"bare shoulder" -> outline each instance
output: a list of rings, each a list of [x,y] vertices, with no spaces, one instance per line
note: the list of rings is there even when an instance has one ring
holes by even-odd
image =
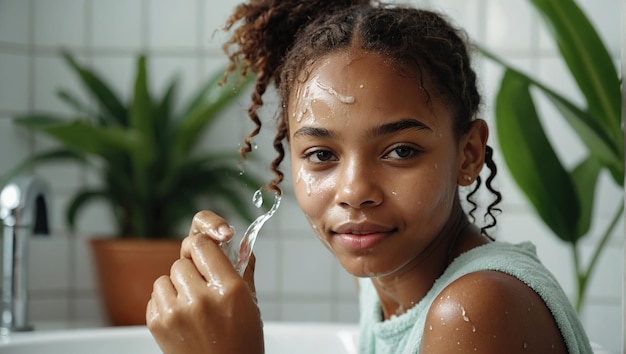
[[[493,271],[480,271],[463,276],[446,287],[432,304],[427,316],[420,353],[567,353],[563,339],[551,313],[540,297],[530,288],[518,279],[504,273]]]

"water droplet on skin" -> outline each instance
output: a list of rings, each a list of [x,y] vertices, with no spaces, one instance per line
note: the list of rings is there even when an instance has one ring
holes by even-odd
[[[360,84],[359,87],[361,89],[363,89],[364,88],[364,84]]]
[[[339,93],[332,87],[317,81],[316,83],[319,88],[325,91],[332,96],[336,98],[342,103],[347,104],[351,104],[355,102],[355,98],[352,96],[343,95]]]
[[[470,322],[470,320],[468,316],[467,318],[466,312],[463,306],[461,306],[462,316],[464,321],[466,322]]]
[[[303,167],[301,167],[299,171],[297,176],[296,183],[298,183],[301,181],[305,182],[307,196],[310,196],[312,192],[313,176],[305,171]]]
[[[464,321],[472,324],[472,332],[474,333],[476,332],[476,328],[474,324],[472,323],[470,319],[467,315],[466,311],[462,305],[461,307],[461,311],[462,317]]]
[[[527,349],[528,346],[526,342],[523,343],[523,348],[526,349]]]
[[[429,325],[429,330],[432,331],[433,329],[432,325]]]

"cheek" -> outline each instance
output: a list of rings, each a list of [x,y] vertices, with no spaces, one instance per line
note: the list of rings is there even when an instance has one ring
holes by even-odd
[[[325,175],[321,176],[311,173],[307,171],[301,166],[298,170],[294,183],[297,185],[302,185],[298,187],[304,187],[305,192],[308,197],[311,197],[313,193],[318,194],[327,193],[335,187],[336,183],[336,179],[334,179],[332,175]]]
[[[316,207],[324,210],[326,202],[332,197],[332,192],[336,185],[336,178],[331,174],[324,174],[312,173],[308,171],[301,165],[293,165],[295,168],[293,172],[293,184],[297,200],[304,212],[314,214]]]

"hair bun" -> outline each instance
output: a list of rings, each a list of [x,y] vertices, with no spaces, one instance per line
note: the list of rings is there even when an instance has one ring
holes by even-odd
[[[262,76],[273,77],[276,70],[281,64],[286,53],[291,47],[299,30],[321,16],[357,5],[370,4],[371,0],[252,0],[237,6],[234,12],[228,19],[226,25],[227,31],[236,26],[231,39],[224,44],[224,50],[233,63],[243,62],[243,70],[250,69]]]

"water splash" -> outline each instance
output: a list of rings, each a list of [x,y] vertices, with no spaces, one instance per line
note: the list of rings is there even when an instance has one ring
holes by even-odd
[[[222,244],[222,248],[223,250],[230,260],[237,272],[242,276],[248,264],[258,233],[266,221],[272,217],[280,205],[281,195],[277,192],[275,192],[273,205],[267,212],[258,217],[249,225],[240,242],[237,249],[235,249],[232,242]],[[260,189],[254,193],[252,200],[253,204],[258,208],[262,207],[263,201],[263,197]]]

